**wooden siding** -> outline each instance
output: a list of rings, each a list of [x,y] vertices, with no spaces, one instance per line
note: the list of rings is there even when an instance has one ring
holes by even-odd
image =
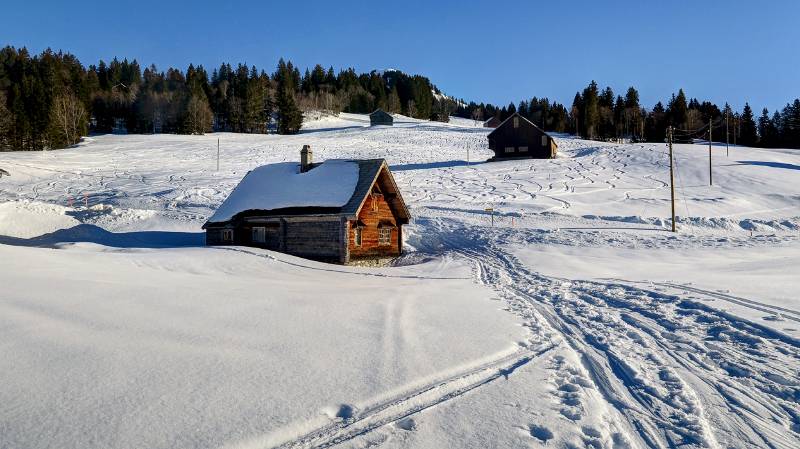
[[[286,221],[284,237],[284,252],[294,255],[311,259],[339,261],[341,248],[341,222],[337,216],[334,220],[318,221]]]
[[[344,234],[342,230],[343,221],[337,216],[331,217],[310,217],[288,218],[261,224],[257,221],[244,221],[235,226],[223,227],[210,227],[206,229],[206,245],[236,245],[258,247],[316,260],[347,262],[342,257],[342,238]],[[254,227],[265,227],[266,242],[255,242],[252,237]],[[222,240],[222,229],[232,229],[234,234],[233,243]]]
[[[358,222],[350,222],[349,227],[349,253],[351,259],[364,258],[392,257],[399,256],[401,251],[401,225],[398,225],[393,212],[385,198],[376,187],[368,197],[358,216]],[[391,226],[390,245],[379,245],[379,236],[381,224]],[[362,241],[360,246],[356,245],[355,238],[357,225],[361,225]]]
[[[505,121],[488,136],[490,149],[495,152],[495,159],[522,158],[554,158],[556,154],[556,145],[552,138],[527,120],[515,114]],[[519,127],[514,127],[515,118]]]

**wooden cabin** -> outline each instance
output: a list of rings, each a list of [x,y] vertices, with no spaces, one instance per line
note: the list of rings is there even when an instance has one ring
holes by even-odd
[[[408,223],[410,215],[385,159],[351,160],[331,160],[314,164],[310,147],[304,146],[301,156],[301,163],[281,163],[262,166],[249,172],[203,227],[206,232],[206,245],[238,245],[264,248],[314,260],[345,264],[360,260],[379,260],[400,256],[403,243],[402,226]]]
[[[519,158],[529,158],[546,159],[555,158],[557,153],[557,145],[553,138],[527,119],[515,112],[488,134],[489,148],[495,152],[495,156],[491,160]]]
[[[369,114],[370,122],[371,126],[381,125],[388,126],[393,126],[393,116],[386,112],[381,109],[378,109]]]
[[[449,115],[439,112],[433,112],[430,116],[430,121],[440,122],[445,123],[449,123],[450,119]]]
[[[487,120],[483,123],[483,127],[488,128],[497,128],[500,124],[501,123],[500,119],[496,116],[493,116]]]

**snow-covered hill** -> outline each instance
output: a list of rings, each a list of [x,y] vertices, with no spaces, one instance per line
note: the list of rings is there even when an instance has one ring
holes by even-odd
[[[709,186],[707,145],[676,145],[678,234],[669,233],[669,161],[664,144],[609,144],[559,137],[559,159],[487,163],[486,129],[472,121],[454,120],[446,125],[396,116],[394,127],[370,127],[366,115],[345,114],[311,120],[300,135],[96,136],[67,151],[0,153],[0,167],[12,174],[0,180],[0,343],[0,447],[375,447],[638,447],[791,448],[800,446],[800,301],[796,297],[800,256],[800,152],[716,146],[712,150],[713,186]],[[395,267],[365,268],[330,266],[253,248],[204,248],[200,227],[246,172],[262,164],[297,160],[303,144],[311,144],[315,158],[384,157],[389,161],[414,218],[407,228],[407,253]]]

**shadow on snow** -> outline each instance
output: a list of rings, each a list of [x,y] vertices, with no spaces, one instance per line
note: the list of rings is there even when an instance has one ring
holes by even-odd
[[[89,224],[81,224],[67,229],[61,229],[54,232],[31,238],[21,238],[6,236],[0,236],[0,244],[29,247],[56,248],[59,244],[70,243],[91,243],[118,248],[168,248],[204,246],[204,233],[157,231],[144,231],[115,233],[107,231],[97,226]]]
[[[776,162],[760,161],[736,161],[740,165],[751,165],[778,168],[796,170],[800,170],[800,165],[793,164],[789,163]]]
[[[429,169],[448,168],[452,167],[471,166],[477,165],[486,163],[485,161],[469,162],[462,160],[452,160],[450,161],[423,163],[413,163],[397,165],[393,165],[389,168],[393,171],[422,170]]]

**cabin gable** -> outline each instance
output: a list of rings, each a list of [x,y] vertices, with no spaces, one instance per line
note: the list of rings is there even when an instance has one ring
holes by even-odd
[[[350,258],[367,258],[394,257],[400,254],[402,246],[402,226],[398,221],[394,211],[384,193],[376,181],[360,210],[356,220],[350,221],[348,240]]]
[[[517,113],[515,113],[503,122],[488,135],[489,148],[495,152],[494,159],[525,158],[554,158],[558,149],[554,139],[531,122]]]

